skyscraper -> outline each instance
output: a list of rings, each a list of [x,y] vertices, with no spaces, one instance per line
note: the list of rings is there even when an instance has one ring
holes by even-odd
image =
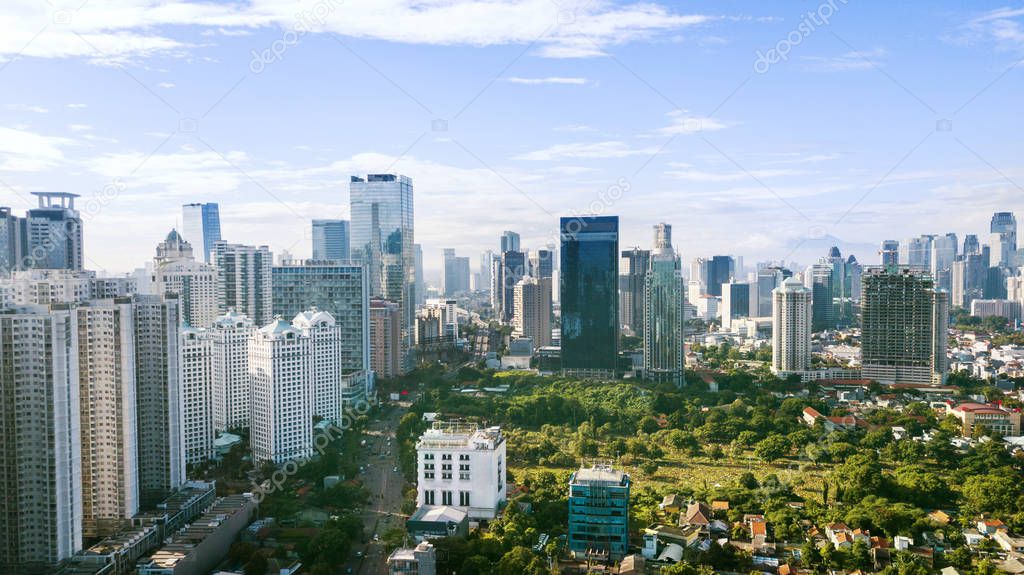
[[[627,328],[634,336],[643,336],[645,279],[651,264],[651,251],[634,247],[621,252],[618,281],[619,287],[619,305],[621,326]]]
[[[897,240],[885,240],[881,243],[881,247],[879,252],[880,258],[880,265],[884,266],[897,265],[899,264],[899,249],[900,245]]]
[[[772,372],[781,375],[809,370],[811,362],[812,296],[812,292],[792,276],[772,292],[773,311],[772,352]]]
[[[212,263],[210,254],[214,247],[215,243],[222,240],[219,212],[219,207],[217,203],[190,203],[182,206],[182,234],[185,240],[189,241],[193,246],[194,250],[201,252],[197,259],[205,263]]]
[[[757,283],[756,288],[757,292],[756,317],[771,317],[773,308],[773,298],[772,293],[774,289],[781,286],[787,277],[792,277],[792,271],[778,266],[768,266],[758,270],[757,275]],[[751,294],[752,299],[755,294]]]
[[[67,305],[31,306],[0,312],[0,430],[0,531],[0,573],[51,572],[58,562],[82,548],[82,521],[81,440],[76,312]]]
[[[531,277],[524,277],[514,286],[514,294],[513,335],[520,337],[527,337],[531,339],[534,349],[551,345],[552,282],[550,278],[539,279]]]
[[[287,460],[308,457],[312,454],[313,442],[314,389],[312,372],[314,368],[312,339],[281,317],[254,332],[248,343],[249,362],[252,391],[250,438],[254,461],[282,463]]]
[[[412,338],[415,330],[416,268],[414,249],[414,229],[413,186],[411,178],[392,174],[371,174],[363,178],[352,176],[350,186],[352,245],[353,257],[365,263],[368,269],[371,296],[380,297],[398,303],[401,326],[401,346],[402,368],[404,372],[412,368]]]
[[[508,251],[521,251],[520,240],[520,235],[515,232],[506,230],[502,234],[500,241],[500,250],[502,253]]]
[[[241,313],[231,310],[216,319],[207,334],[211,341],[212,399],[212,414],[214,431],[218,432],[250,427],[250,402],[252,391],[249,369],[248,343],[256,328],[250,318]]]
[[[502,253],[500,269],[501,293],[501,318],[504,323],[511,323],[514,312],[514,292],[515,286],[521,279],[527,275],[525,253],[511,250]]]
[[[915,268],[930,269],[931,260],[932,244],[935,238],[935,235],[922,235],[918,237],[907,239],[903,244],[907,247],[900,255],[906,259],[901,259],[901,263]]]
[[[993,215],[990,225],[990,231],[991,235],[990,244],[992,251],[992,267],[1013,268],[1016,264],[1017,238],[1017,223],[1013,212],[998,212]]]
[[[707,286],[708,294],[715,296],[722,296],[722,285],[726,283],[734,276],[735,268],[735,261],[733,257],[729,256],[713,256],[708,262],[708,281]]]
[[[468,292],[470,288],[470,263],[468,257],[457,257],[454,249],[446,248],[443,252],[442,271],[443,269],[443,288],[442,293],[446,296],[450,297]]]
[[[552,279],[554,268],[554,254],[552,250],[544,249],[531,250],[529,261],[529,275],[537,279]]]
[[[950,276],[952,264],[957,259],[958,243],[958,239],[956,233],[948,233],[941,236],[936,236],[932,243],[932,249],[930,257],[930,268],[932,277],[935,278],[937,288],[950,291],[951,287],[951,280]]]
[[[947,332],[948,293],[935,290],[934,280],[927,271],[909,267],[891,268],[867,268],[863,276],[862,311],[862,372],[864,378],[890,383],[939,384],[945,380],[948,363],[946,354]]]
[[[214,432],[212,403],[213,399],[212,384],[213,379],[212,364],[212,342],[206,329],[187,327],[182,327],[182,395],[183,413],[182,417],[183,435],[183,452],[186,464],[193,465],[202,463],[214,458]]]
[[[631,483],[629,474],[604,465],[589,468],[581,468],[570,476],[568,495],[568,531],[567,546],[570,552],[581,558],[595,556],[605,561],[619,561],[629,552],[629,507]]]
[[[730,329],[733,320],[740,318],[745,318],[750,316],[751,301],[750,284],[743,282],[738,282],[731,280],[721,286],[722,296],[722,327],[725,329]]]
[[[179,294],[181,303],[183,324],[188,326],[205,328],[210,326],[218,313],[219,276],[215,267],[195,260],[193,250],[189,242],[186,241],[173,229],[157,248],[157,254],[154,261],[152,281],[155,294]]]
[[[24,257],[25,268],[82,270],[84,260],[82,219],[73,205],[78,194],[50,192],[32,192],[38,199],[38,207],[27,211],[25,222],[25,237],[28,250]]]
[[[25,220],[13,214],[10,207],[0,207],[0,275],[6,275],[15,270],[24,269],[27,249],[27,237],[25,237]]]
[[[671,225],[659,224],[654,227],[654,248],[650,255],[649,269],[643,277],[642,306],[643,312],[642,330],[644,357],[644,377],[651,380],[672,383],[680,387],[684,382],[684,294],[681,263],[671,244]]]
[[[424,304],[426,300],[426,290],[423,263],[423,257],[422,246],[419,244],[414,244],[415,287],[416,300],[415,301],[416,306],[420,306]]]
[[[343,374],[369,369],[369,285],[363,264],[335,260],[290,260],[272,268],[272,285],[273,315],[288,318],[294,318],[304,311],[312,308],[330,313],[332,321],[340,327],[341,333],[338,350],[338,360]]]
[[[836,328],[836,315],[834,299],[833,274],[833,268],[831,264],[823,262],[819,262],[808,268],[805,277],[805,285],[812,290],[812,329],[816,332],[828,330]]]
[[[583,376],[614,377],[617,370],[619,318],[618,307],[618,216],[579,216],[560,218],[561,251],[560,262],[560,297],[562,318],[561,333],[561,356],[563,372]]]
[[[327,260],[346,261],[350,259],[350,244],[349,221],[337,219],[313,219],[312,224],[312,259],[317,260]]]
[[[382,377],[388,378],[396,377],[402,373],[401,356],[401,320],[400,309],[396,303],[381,299],[371,299],[370,304],[370,365],[372,370]]]
[[[218,241],[213,246],[212,252],[213,262],[218,272],[218,309],[222,312],[233,310],[245,314],[259,326],[270,322],[272,318],[272,276],[273,256],[267,246],[251,246]]]
[[[967,234],[964,239],[963,246],[963,255],[977,254],[981,254],[981,246],[977,234]]]

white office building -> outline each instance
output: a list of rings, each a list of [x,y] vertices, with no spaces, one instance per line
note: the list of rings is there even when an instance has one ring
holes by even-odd
[[[772,291],[773,305],[772,340],[772,372],[781,375],[810,370],[811,360],[812,292],[794,277],[790,277]]]
[[[465,512],[473,519],[493,519],[502,503],[506,501],[506,448],[505,439],[499,427],[481,429],[470,424],[437,422],[417,440],[417,505],[440,505],[454,507]]]
[[[250,441],[254,459],[259,462],[270,461],[281,463],[292,459],[309,457],[312,453],[313,441],[312,433],[314,409],[314,364],[313,341],[308,335],[285,320],[278,318],[256,331],[249,341],[249,368],[252,387],[250,429]]]

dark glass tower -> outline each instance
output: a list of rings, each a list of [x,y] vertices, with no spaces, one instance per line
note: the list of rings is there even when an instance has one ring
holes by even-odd
[[[560,224],[561,248],[560,298],[562,318],[561,336],[562,373],[582,376],[613,377],[616,372],[618,352],[618,216],[579,216],[562,218]]]

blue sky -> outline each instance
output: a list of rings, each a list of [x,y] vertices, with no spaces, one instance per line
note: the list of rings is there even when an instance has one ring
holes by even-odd
[[[496,245],[502,229],[518,230],[529,247],[556,242],[557,216],[595,212],[621,216],[622,245],[650,245],[652,224],[670,222],[686,259],[720,253],[809,263],[835,242],[870,263],[879,240],[928,233],[985,233],[993,210],[1019,210],[1024,193],[1021,159],[1024,4],[900,2],[688,2],[385,0],[202,2],[139,0],[6,0],[0,7],[0,201],[20,211],[33,191],[70,191],[84,195],[88,267],[117,272],[139,267],[178,219],[182,202],[218,201],[226,239],[309,255],[309,218],[348,215],[348,175],[393,170],[415,178],[417,240],[425,246],[428,268],[437,268],[443,246],[473,256]]]

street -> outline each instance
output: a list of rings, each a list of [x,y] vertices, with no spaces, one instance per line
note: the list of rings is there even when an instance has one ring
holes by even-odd
[[[407,517],[400,515],[404,481],[399,468],[399,451],[394,432],[402,416],[407,412],[407,407],[391,407],[389,414],[383,419],[369,425],[367,429],[366,446],[362,448],[359,455],[363,469],[361,476],[365,486],[371,494],[370,502],[362,512],[367,543],[354,546],[353,556],[345,566],[343,572],[364,575],[386,575],[386,556],[384,542],[375,539],[382,536],[388,529],[401,526]]]

